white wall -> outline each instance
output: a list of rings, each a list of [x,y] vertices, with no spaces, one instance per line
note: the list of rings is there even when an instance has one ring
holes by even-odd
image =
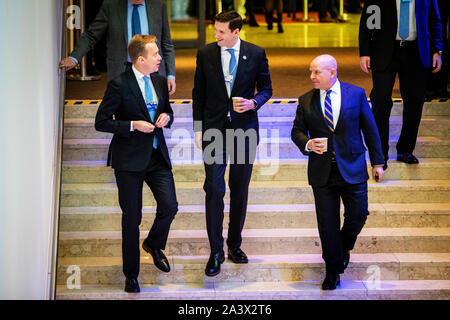
[[[59,88],[57,64],[60,53],[60,20],[61,0],[21,0],[9,1],[1,0],[0,5],[0,194],[0,299],[49,299],[49,278],[53,216],[54,188],[55,144]]]

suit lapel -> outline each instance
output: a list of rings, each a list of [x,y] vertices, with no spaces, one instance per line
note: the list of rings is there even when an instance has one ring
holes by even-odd
[[[143,97],[136,78],[131,68],[129,71],[127,71],[128,84],[131,91],[135,97],[137,102],[138,107],[145,115],[145,116],[150,123],[150,119],[151,120],[147,109],[145,101]]]
[[[312,103],[312,109],[313,111],[320,120],[320,124],[321,122],[325,127],[328,131],[329,130],[328,126],[325,120],[324,114],[320,103],[320,90],[318,89],[316,89],[313,94]]]
[[[213,51],[214,58],[210,61],[215,61],[214,65],[215,69],[215,72],[218,77],[219,85],[220,89],[225,96],[228,96],[225,81],[223,70],[221,54],[221,47],[217,45],[216,45],[214,53]]]
[[[148,29],[149,34],[152,35],[156,34],[153,29],[153,25],[151,17],[152,9],[151,0],[145,0],[146,11],[147,15]],[[153,9],[154,11],[154,8]]]
[[[344,117],[344,113],[346,112],[346,108],[347,104],[346,103],[348,95],[347,94],[348,87],[342,82],[340,82],[341,92],[341,105],[338,120],[335,129],[335,131],[338,130],[342,122]]]
[[[128,25],[127,21],[128,7],[128,1],[126,0],[121,0],[119,5],[118,16],[119,21],[121,25],[120,31],[121,30],[123,30],[123,38],[125,42],[125,43],[127,47],[128,41]]]
[[[152,83],[158,98],[158,105],[156,109],[155,118],[155,123],[158,118],[159,114],[160,115],[163,108],[163,97],[162,93],[163,88],[161,86],[159,81],[157,81],[155,74],[152,74],[150,75]]]
[[[238,82],[243,79],[242,78],[245,73],[246,65],[247,67],[248,55],[248,47],[246,42],[242,40],[241,39],[241,43],[239,51],[239,56],[237,69],[236,74],[236,79],[234,79],[234,83],[232,93],[231,91],[231,96],[233,96],[233,92],[235,91],[238,86]]]

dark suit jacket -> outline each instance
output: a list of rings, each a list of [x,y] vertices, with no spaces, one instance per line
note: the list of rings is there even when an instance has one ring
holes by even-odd
[[[164,158],[169,166],[171,166],[169,155],[162,129],[155,127],[154,133],[144,133],[136,130],[130,133],[130,122],[134,120],[144,120],[148,122],[152,122],[136,78],[131,68],[109,83],[103,99],[96,114],[95,125],[96,130],[104,132],[109,132],[114,134],[110,145],[107,166],[111,165],[116,170],[136,172],[145,170],[150,162],[153,147],[153,138],[155,133],[160,143],[160,148]],[[159,100],[154,120],[156,121],[161,113],[166,113],[170,115],[170,120],[167,126],[169,128],[174,120],[173,112],[169,102],[167,83],[165,78],[155,73],[151,75],[151,79]]]
[[[299,148],[302,153],[309,156],[308,167],[308,181],[311,186],[324,186],[327,182],[331,168],[331,156],[330,147],[334,148],[336,161],[340,172],[345,181],[351,184],[355,184],[367,181],[368,177],[365,155],[366,148],[363,143],[361,132],[363,133],[366,144],[369,149],[370,160],[372,165],[384,164],[384,160],[378,130],[364,91],[363,89],[347,83],[341,82],[341,108],[334,135],[326,125],[320,103],[320,90],[314,89],[299,97],[299,102],[291,134],[292,140]],[[305,148],[309,138],[328,137],[328,152],[321,155],[311,152],[306,152]]]
[[[207,45],[198,51],[197,58],[197,64],[194,81],[193,95],[193,118],[195,122],[202,121],[202,132],[212,128],[222,130],[225,124],[227,114],[230,109],[231,122],[233,129],[241,129],[246,130],[252,128],[258,132],[259,127],[258,122],[257,112],[253,111],[249,111],[242,113],[237,113],[232,110],[232,100],[228,96],[222,68],[221,55],[221,49],[216,42]],[[258,109],[269,100],[272,95],[272,89],[268,63],[264,49],[245,41],[241,40],[236,78],[231,93],[231,97],[240,97],[256,100]],[[194,131],[200,131],[196,126],[194,122]],[[258,90],[255,96],[255,88]]]
[[[393,56],[395,40],[398,26],[396,0],[366,0],[360,21],[359,36],[359,44],[360,56],[371,56],[371,67],[373,70],[382,71],[387,68]],[[432,63],[432,55],[437,52],[443,49],[441,23],[436,0],[415,0],[417,37],[419,52],[422,63],[424,67],[431,67]],[[370,30],[367,26],[367,19],[371,16],[367,14],[367,8],[372,5],[377,5],[381,10],[381,29]]]
[[[124,71],[127,60],[128,33],[127,18],[127,0],[104,0],[103,4],[96,17],[79,39],[73,51],[70,55],[81,62],[82,58],[102,37],[106,32],[107,38],[107,56],[108,80],[114,79]],[[167,75],[175,75],[175,66],[174,47],[172,43],[168,21],[166,5],[159,0],[145,0],[149,30],[149,34],[157,36],[157,44],[161,55],[164,61],[160,66],[159,73],[164,76]]]

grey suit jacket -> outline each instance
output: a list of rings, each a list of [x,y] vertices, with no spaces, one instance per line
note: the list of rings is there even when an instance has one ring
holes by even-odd
[[[107,40],[107,58],[108,80],[114,79],[126,70],[128,37],[127,16],[127,0],[105,0],[96,17],[85,32],[82,34],[73,51],[70,55],[80,61],[82,58],[106,32]],[[164,62],[160,64],[159,73],[164,76],[169,75],[175,76],[175,66],[174,47],[171,38],[168,21],[166,5],[159,0],[145,0],[148,20],[149,34],[157,36],[157,44]]]

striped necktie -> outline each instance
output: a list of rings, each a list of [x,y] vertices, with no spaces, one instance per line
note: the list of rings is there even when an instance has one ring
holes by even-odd
[[[333,90],[329,90],[327,93],[325,100],[325,109],[324,107],[325,112],[324,114],[326,123],[331,132],[335,132],[334,131],[333,114],[331,100],[330,95],[332,91]]]
[[[143,78],[145,82],[145,87],[146,105],[152,122],[156,121],[155,120],[156,109],[157,105],[154,100],[153,98],[153,94],[152,89],[150,85],[150,80],[148,76],[144,76]],[[159,143],[155,133],[153,141],[153,149],[157,149]]]

